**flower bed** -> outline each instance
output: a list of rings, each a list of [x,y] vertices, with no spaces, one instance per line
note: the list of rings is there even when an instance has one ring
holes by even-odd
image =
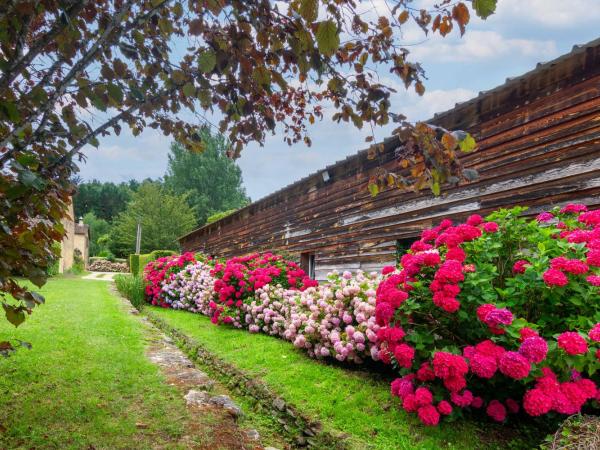
[[[404,409],[416,414],[425,425],[436,425],[442,416],[459,415],[466,410],[481,409],[494,420],[501,422],[522,410],[530,416],[578,413],[584,406],[597,407],[600,396],[593,378],[599,366],[600,316],[599,276],[600,258],[600,211],[586,212],[584,205],[571,205],[551,213],[540,214],[534,221],[520,218],[522,209],[504,210],[494,213],[485,221],[478,215],[471,216],[467,223],[454,226],[447,219],[431,230],[425,230],[401,261],[401,269],[385,268],[386,278],[378,287],[376,314],[378,323],[382,326],[380,359],[398,365],[402,377],[392,383],[392,394],[400,398]]]
[[[318,358],[330,356],[342,361],[346,360],[360,363],[366,358],[378,353],[376,344],[379,327],[375,320],[375,290],[380,280],[379,276],[359,272],[355,277],[348,271],[341,275],[332,272],[327,285],[320,285],[307,277],[297,264],[270,253],[250,255],[242,258],[233,258],[221,264],[203,260],[199,261],[191,254],[162,258],[148,264],[144,272],[148,283],[146,290],[149,300],[154,305],[176,309],[183,309],[211,317],[212,323],[223,323],[254,332],[261,331],[293,342],[296,347],[305,349],[311,356]]]
[[[210,315],[214,323],[225,323],[254,332],[261,332],[286,339],[316,358],[330,357],[359,364],[369,358],[393,365],[402,375],[392,383],[391,390],[406,411],[416,414],[425,425],[436,425],[443,416],[459,417],[470,411],[482,411],[495,421],[504,422],[509,415],[554,416],[598,408],[597,371],[600,366],[600,211],[587,211],[583,205],[569,205],[563,209],[545,213],[532,220],[521,217],[523,209],[501,210],[485,219],[473,214],[466,223],[455,225],[446,219],[433,229],[423,231],[422,236],[401,259],[399,267],[386,267],[381,276],[358,273],[332,274],[327,284],[317,285],[297,265],[271,253],[230,259],[224,263],[196,262],[192,255],[161,259],[146,267],[147,293],[153,304]]]

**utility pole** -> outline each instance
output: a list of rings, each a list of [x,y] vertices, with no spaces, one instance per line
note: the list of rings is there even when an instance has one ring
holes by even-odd
[[[136,245],[136,254],[140,254],[141,240],[141,224],[139,221],[137,225]]]

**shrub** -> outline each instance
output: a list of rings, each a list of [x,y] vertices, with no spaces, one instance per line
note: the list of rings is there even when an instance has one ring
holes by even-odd
[[[147,283],[145,290],[146,294],[153,305],[158,305],[164,307],[170,307],[170,304],[162,293],[162,290],[165,284],[170,281],[172,276],[184,269],[187,265],[196,261],[194,253],[188,252],[181,255],[165,256],[149,262],[144,268],[144,278]]]
[[[111,252],[109,251],[111,250],[104,249],[99,252],[97,256],[105,259],[112,262],[115,258],[114,254]]]
[[[377,355],[377,334],[379,327],[375,320],[375,289],[381,277],[360,272],[355,276],[346,271],[342,276],[336,273],[330,275],[328,284],[319,285],[313,280],[304,280],[300,286],[296,279],[291,288],[288,278],[300,273],[298,269],[274,255],[266,254],[259,257],[252,255],[242,259],[255,270],[248,269],[249,275],[245,277],[237,274],[236,281],[253,280],[241,286],[247,288],[239,305],[224,306],[220,299],[227,284],[218,287],[229,272],[225,267],[239,271],[240,258],[234,258],[224,264],[216,264],[214,269],[211,261],[193,261],[187,257],[181,267],[181,257],[172,259],[161,264],[150,264],[146,273],[147,279],[152,281],[155,288],[149,290],[155,293],[152,303],[175,309],[182,309],[212,317],[213,323],[230,323],[237,328],[245,328],[252,332],[262,332],[285,339],[317,358],[334,357],[340,361],[361,362],[372,355]],[[280,268],[277,280],[271,279],[269,284],[264,284],[266,273],[276,275],[276,271],[256,271],[257,267],[264,270],[265,266]]]
[[[150,254],[153,259],[155,259],[176,255],[176,252],[171,250],[155,250],[150,253]]]
[[[243,303],[253,299],[256,291],[268,284],[285,288],[302,290],[317,284],[307,276],[297,263],[283,259],[280,255],[275,255],[271,253],[255,253],[246,256],[232,258],[223,263],[217,263],[213,271],[213,275],[216,279],[214,286],[216,301],[219,305],[215,310],[213,318],[214,322],[223,321],[227,323],[233,323],[239,327]]]
[[[534,221],[519,217],[524,209],[501,210],[483,219],[477,215],[471,216],[466,223],[454,226],[446,219],[437,227],[423,232],[421,237],[401,259],[400,270],[385,268],[386,277],[377,290],[376,318],[381,327],[379,358],[398,367],[402,377],[392,383],[392,393],[401,398],[404,410],[416,413],[425,425],[436,425],[441,415],[456,416],[464,410],[480,409],[499,423],[521,410],[531,416],[541,416],[549,413],[574,414],[597,396],[596,384],[591,378],[599,367],[600,307],[598,287],[600,283],[600,211],[586,212],[584,205],[569,205],[563,209],[541,214]],[[418,391],[432,394],[425,400],[418,398]],[[454,404],[453,410],[441,406],[442,401]]]
[[[121,294],[129,300],[136,309],[140,310],[143,306],[145,302],[145,283],[142,277],[137,275],[119,274],[114,277],[115,284],[118,290]]]
[[[139,275],[141,271],[140,262],[140,255],[138,254],[130,254],[129,257],[129,266],[131,274],[135,275]]]
[[[358,363],[378,353],[377,340],[377,333],[379,329],[375,319],[375,290],[380,278],[374,274],[370,275],[359,271],[354,277],[349,271],[340,275],[335,271],[328,276],[328,283],[321,285],[312,285],[303,290],[289,289],[269,284],[257,290],[254,299],[242,307],[243,326],[251,332],[262,332],[281,337],[292,342],[298,348],[306,350],[310,356],[317,358],[333,357],[340,361],[347,361]]]
[[[213,314],[213,308],[215,295],[214,290],[214,285],[215,279],[211,274],[213,267],[210,263],[203,260],[200,260],[186,265],[181,271],[173,273],[169,279],[165,281],[161,289],[161,294],[163,301],[163,305],[175,309],[182,309],[209,316]]]
[[[79,275],[85,272],[85,263],[82,256],[81,252],[78,248],[73,251],[73,264],[70,270],[69,271],[74,274]]]

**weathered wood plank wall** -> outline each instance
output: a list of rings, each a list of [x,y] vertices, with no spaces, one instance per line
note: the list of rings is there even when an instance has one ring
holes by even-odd
[[[330,180],[325,182],[320,171],[247,207],[228,217],[184,236],[180,241],[185,250],[202,251],[221,256],[232,256],[260,250],[295,253],[310,252],[315,254],[317,280],[333,269],[359,269],[374,270],[394,261],[397,239],[417,236],[422,229],[436,224],[445,216],[459,220],[474,212],[485,214],[497,208],[518,205],[529,205],[532,213],[566,202],[582,202],[596,207],[600,206],[600,41],[595,41],[533,71],[434,118],[431,122],[452,129],[467,129],[475,135],[479,145],[479,151],[463,157],[464,166],[478,169],[480,180],[452,188],[446,187],[441,198],[429,194],[389,190],[372,199],[366,189],[370,174],[379,164],[398,170],[395,153],[402,150],[398,139],[387,140],[385,153],[376,160],[368,160],[365,150],[327,168]]]

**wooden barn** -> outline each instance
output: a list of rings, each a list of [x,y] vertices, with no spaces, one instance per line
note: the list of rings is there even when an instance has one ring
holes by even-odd
[[[306,177],[254,203],[221,220],[198,229],[180,238],[182,249],[226,257],[268,250],[296,255],[317,279],[323,279],[331,269],[374,270],[394,262],[398,248],[406,247],[424,228],[436,225],[444,216],[460,220],[475,212],[484,214],[501,207],[528,205],[532,213],[569,202],[581,202],[596,207],[600,207],[600,38],[585,45],[574,47],[572,51],[521,76],[507,80],[501,85],[434,117],[428,122],[452,130],[458,129],[470,131],[478,141],[479,151],[461,156],[465,167],[476,169],[480,175],[479,180],[452,188],[446,186],[439,198],[427,192],[418,193],[388,190],[372,198],[367,189],[368,178],[379,165],[398,170],[398,156],[403,146],[396,137],[386,140],[384,154],[376,160],[368,160],[366,150]]]

